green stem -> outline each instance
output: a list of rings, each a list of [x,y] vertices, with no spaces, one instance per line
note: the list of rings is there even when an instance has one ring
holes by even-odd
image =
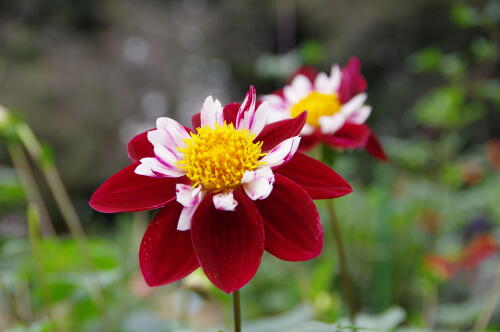
[[[351,285],[350,278],[348,270],[345,249],[339,224],[335,211],[332,199],[326,202],[328,211],[330,218],[331,229],[335,239],[335,243],[337,247],[337,250],[340,267],[340,273],[343,287],[343,291],[349,310],[349,314],[352,325],[354,330],[355,324],[356,309],[354,304]]]
[[[241,318],[240,297],[240,293],[238,289],[237,291],[233,292],[233,305],[234,325],[234,332],[241,332]]]
[[[78,250],[83,259],[83,263],[89,272],[91,269],[91,261],[86,248],[86,236],[80,220],[66,190],[58,171],[52,159],[44,158],[42,146],[30,127],[25,123],[20,123],[17,127],[17,134],[31,157],[39,166],[55,199],[56,203],[71,234],[75,241]],[[91,297],[95,304],[103,310],[103,322],[105,331],[111,331],[110,323],[109,319],[101,285],[98,279],[91,279],[92,285],[89,289]]]
[[[16,142],[8,142],[7,146],[12,162],[29,202],[36,205],[40,212],[40,220],[42,232],[48,235],[54,235],[55,231],[46,208],[30,165],[21,146]]]

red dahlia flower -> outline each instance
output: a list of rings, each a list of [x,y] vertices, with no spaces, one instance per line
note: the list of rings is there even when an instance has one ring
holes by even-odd
[[[306,120],[305,112],[294,118],[266,125],[269,109],[266,102],[257,107],[255,90],[252,86],[242,104],[232,103],[223,107],[218,100],[207,97],[200,114],[193,116],[193,131],[168,118],[158,118],[156,129],[140,134],[131,140],[128,147],[129,155],[134,163],[120,171],[105,182],[91,197],[90,204],[96,210],[108,213],[145,210],[161,208],[148,227],[141,243],[139,256],[141,271],[149,286],[160,286],[183,278],[201,266],[207,276],[217,287],[229,293],[241,288],[253,277],[259,266],[264,250],[283,260],[300,261],[312,259],[320,254],[323,240],[318,212],[312,200],[339,197],[352,192],[351,187],[336,173],[325,165],[296,151],[300,140],[298,136]]]
[[[352,57],[344,68],[340,69],[338,65],[332,66],[330,76],[324,73],[318,73],[311,67],[301,67],[292,77],[290,84],[270,95],[266,95],[261,99],[268,102],[272,110],[271,121],[277,121],[289,118],[295,118],[304,111],[308,112],[307,121],[300,134],[302,138],[300,150],[307,150],[319,143],[323,142],[337,149],[364,148],[373,156],[384,161],[388,160],[378,139],[365,123],[371,112],[371,107],[364,104],[367,97],[366,93],[367,83],[360,71],[361,65],[359,59]]]

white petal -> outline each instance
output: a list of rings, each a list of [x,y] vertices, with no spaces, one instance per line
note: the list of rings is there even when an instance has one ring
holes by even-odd
[[[284,97],[291,103],[296,103],[307,96],[312,90],[312,85],[309,79],[303,75],[299,75],[295,77],[291,84],[283,89]]]
[[[307,136],[313,134],[315,129],[314,128],[314,127],[308,124],[305,124],[302,129],[300,133],[301,136]]]
[[[233,193],[231,190],[230,192],[222,193],[217,194],[213,196],[213,201],[215,208],[219,210],[230,211],[234,211],[238,203],[234,198]]]
[[[215,124],[222,126],[224,122],[223,113],[223,108],[221,104],[216,98],[215,102],[212,96],[208,96],[205,101],[201,110],[201,127],[210,126],[211,128],[215,128]]]
[[[265,162],[264,166],[269,167],[276,167],[281,165],[289,161],[293,156],[297,150],[300,142],[300,137],[296,136],[297,137],[292,137],[282,142],[269,151],[268,154],[263,157],[260,161]]]
[[[179,217],[177,228],[177,230],[182,231],[186,231],[190,229],[191,228],[192,218],[199,204],[196,205],[191,207],[184,207]]]
[[[358,124],[363,124],[368,118],[371,113],[372,108],[371,107],[371,106],[366,105],[362,107],[357,111],[353,112],[348,119],[349,121],[350,122]]]
[[[340,67],[336,64],[332,66],[330,76],[331,88],[335,93],[339,89],[341,81],[341,72]]]
[[[367,97],[367,93],[360,93],[354,97],[345,104],[344,104],[340,110],[340,114],[341,113],[347,118],[354,112],[359,110],[363,105]]]
[[[199,204],[203,197],[201,190],[201,186],[193,187],[189,185],[183,184],[176,184],[176,199],[179,203],[185,207],[192,207]]]
[[[244,122],[248,121],[248,127],[249,131],[257,136],[262,130],[265,126],[267,122],[269,114],[271,110],[269,106],[266,102],[263,102],[257,109],[254,113],[250,115],[249,111],[245,114],[245,118],[248,116],[248,120],[244,119]]]
[[[236,129],[241,129],[239,128],[249,129],[249,120],[254,117],[256,102],[256,92],[255,87],[251,85],[248,92],[247,92],[244,100],[241,104],[238,111],[236,118]]]
[[[186,173],[182,170],[177,168],[171,168],[160,162],[157,158],[153,157],[147,157],[149,158],[144,158],[140,160],[141,164],[135,169],[135,173],[139,175],[143,175],[153,177],[180,177]]]
[[[265,167],[254,171],[246,171],[242,179],[243,187],[248,197],[253,200],[263,199],[267,198],[272,191],[274,182],[275,180],[274,175],[270,167]]]
[[[344,125],[345,121],[345,117],[342,113],[338,113],[331,116],[324,116],[319,118],[318,121],[320,125],[321,132],[324,134],[332,134],[342,127]]]
[[[190,138],[189,132],[185,128],[185,127],[176,121],[170,118],[165,117],[157,118],[156,122],[157,128],[156,132],[161,132],[155,137],[154,131],[148,132],[148,137],[153,136],[150,142],[154,145],[161,144],[172,148],[179,147],[183,147],[187,144],[183,141]],[[161,139],[161,141],[154,139]]]
[[[166,167],[172,169],[178,169],[177,162],[181,159],[180,157],[181,153],[180,152],[176,152],[169,148],[162,145],[155,145],[154,147],[154,151],[155,155],[160,162]]]

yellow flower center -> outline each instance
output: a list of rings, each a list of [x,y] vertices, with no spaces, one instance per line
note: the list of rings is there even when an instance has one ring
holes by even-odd
[[[302,99],[294,105],[290,111],[291,116],[294,118],[301,114],[304,110],[308,112],[306,123],[316,128],[319,124],[318,121],[320,117],[325,116],[330,116],[338,112],[341,108],[341,104],[338,98],[335,94],[324,94],[314,91],[308,94],[309,95]]]
[[[185,140],[187,145],[179,150],[184,154],[184,158],[178,162],[179,167],[186,171],[186,175],[192,182],[193,187],[200,185],[207,191],[223,191],[234,188],[240,184],[244,172],[254,170],[263,163],[258,161],[266,153],[261,153],[261,149],[263,142],[253,142],[255,135],[250,133],[249,130],[235,129],[233,124],[225,124],[222,126],[216,125],[215,130],[208,126],[198,129],[196,134],[191,133],[191,138]]]

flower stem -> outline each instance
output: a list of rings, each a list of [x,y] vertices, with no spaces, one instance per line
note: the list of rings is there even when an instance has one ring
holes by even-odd
[[[332,200],[329,200],[326,202],[328,211],[330,218],[331,229],[335,239],[335,243],[337,247],[337,250],[340,267],[340,272],[343,288],[344,296],[349,308],[349,314],[351,322],[353,327],[355,326],[355,320],[356,310],[353,299],[350,277],[348,272],[346,256],[345,249],[341,233],[340,228]]]
[[[241,318],[240,297],[240,293],[238,289],[237,291],[233,292],[233,305],[234,325],[234,332],[241,332]]]

